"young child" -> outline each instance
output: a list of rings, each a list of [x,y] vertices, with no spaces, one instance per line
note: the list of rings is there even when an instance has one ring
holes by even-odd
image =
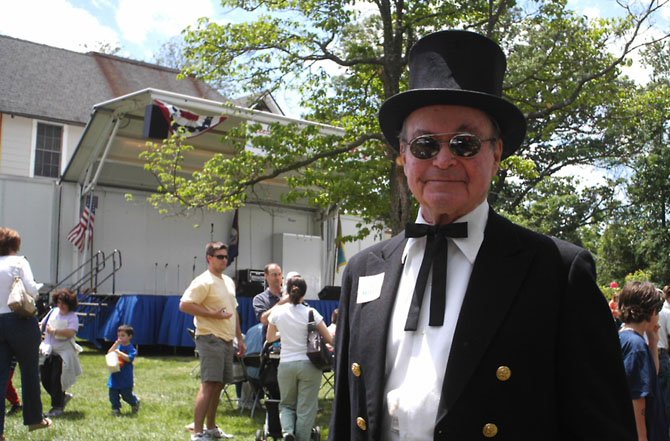
[[[659,365],[657,348],[659,325],[659,312],[663,305],[663,300],[652,283],[632,281],[626,284],[619,296],[619,308],[623,325],[619,333],[627,379],[633,406],[639,440],[652,441],[668,441],[668,424],[665,412],[663,397],[659,385],[657,374]]]
[[[117,339],[107,352],[116,352],[119,358],[120,371],[111,374],[108,381],[109,393],[109,397],[112,407],[112,411],[114,415],[120,415],[121,404],[120,397],[132,407],[132,413],[138,413],[140,406],[140,399],[133,393],[134,379],[134,375],[133,362],[137,354],[137,350],[131,343],[134,331],[132,326],[123,324],[117,328]]]

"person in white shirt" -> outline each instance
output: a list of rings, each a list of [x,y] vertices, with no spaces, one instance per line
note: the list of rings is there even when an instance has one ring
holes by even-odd
[[[327,343],[332,345],[332,338],[320,314],[314,309],[307,306],[303,302],[307,287],[304,279],[298,276],[287,279],[286,288],[290,302],[273,307],[268,319],[267,342],[273,342],[281,337],[281,348],[277,379],[281,397],[279,407],[284,441],[310,441],[311,431],[315,421],[318,408],[318,394],[321,382],[322,370],[314,366],[307,356],[307,329],[309,313],[312,310],[317,329]]]
[[[7,305],[9,296],[15,277],[20,277],[29,295],[36,297],[42,284],[35,282],[31,268],[26,257],[18,255],[21,244],[21,237],[17,231],[6,227],[0,227],[0,386],[0,441],[4,441],[5,394],[12,358],[16,357],[20,368],[22,397],[24,405],[23,412],[23,422],[32,430],[50,427],[52,423],[51,419],[43,417],[39,371],[39,348],[41,337],[37,317],[24,318],[11,311]]]
[[[670,419],[670,360],[668,340],[670,335],[670,285],[665,285],[662,291],[664,299],[663,307],[659,314],[659,330],[658,334],[659,338],[658,342],[659,368],[658,376],[661,390],[665,404],[666,413]]]

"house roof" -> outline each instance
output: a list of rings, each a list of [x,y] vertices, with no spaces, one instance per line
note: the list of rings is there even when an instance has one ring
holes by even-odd
[[[0,35],[0,88],[0,112],[67,123],[86,124],[94,105],[147,88],[160,89],[194,97],[224,102],[224,97],[209,85],[193,78],[177,80],[178,70],[97,52],[80,53]]]

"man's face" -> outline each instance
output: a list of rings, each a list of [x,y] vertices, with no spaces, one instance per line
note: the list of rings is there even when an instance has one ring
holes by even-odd
[[[404,171],[411,191],[422,207],[422,214],[427,221],[437,224],[450,222],[470,212],[486,199],[492,179],[497,172],[502,153],[502,140],[483,142],[480,152],[473,157],[465,158],[454,155],[448,147],[449,136],[438,138],[443,141],[438,156],[423,160],[415,158],[409,150],[408,142],[418,136],[428,134],[455,133],[467,133],[475,135],[484,140],[495,136],[493,124],[484,112],[469,107],[446,105],[436,105],[421,108],[411,113],[405,121],[405,138],[401,143],[400,151],[404,164]]]
[[[271,265],[268,269],[268,271],[265,275],[266,281],[270,290],[274,293],[280,293],[281,291],[283,280],[283,275],[281,267],[277,265]]]
[[[227,268],[228,260],[228,249],[222,249],[214,251],[214,255],[207,255],[208,266],[209,270],[213,273],[220,275]]]

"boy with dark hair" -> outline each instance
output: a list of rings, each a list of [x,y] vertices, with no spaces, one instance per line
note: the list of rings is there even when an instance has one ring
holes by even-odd
[[[639,441],[668,441],[668,424],[664,407],[664,401],[661,393],[657,374],[659,366],[658,349],[659,312],[663,304],[663,300],[652,282],[628,282],[619,295],[619,308],[623,325],[619,334],[627,380],[633,405],[637,431]]]
[[[111,373],[108,381],[109,397],[112,407],[112,411],[114,415],[120,415],[121,405],[120,397],[130,405],[133,413],[137,413],[140,408],[140,399],[133,393],[134,381],[134,370],[133,363],[138,351],[131,342],[134,334],[134,330],[132,326],[124,324],[118,327],[117,332],[117,339],[107,352],[109,353],[114,352],[118,355],[120,368],[119,372]]]

